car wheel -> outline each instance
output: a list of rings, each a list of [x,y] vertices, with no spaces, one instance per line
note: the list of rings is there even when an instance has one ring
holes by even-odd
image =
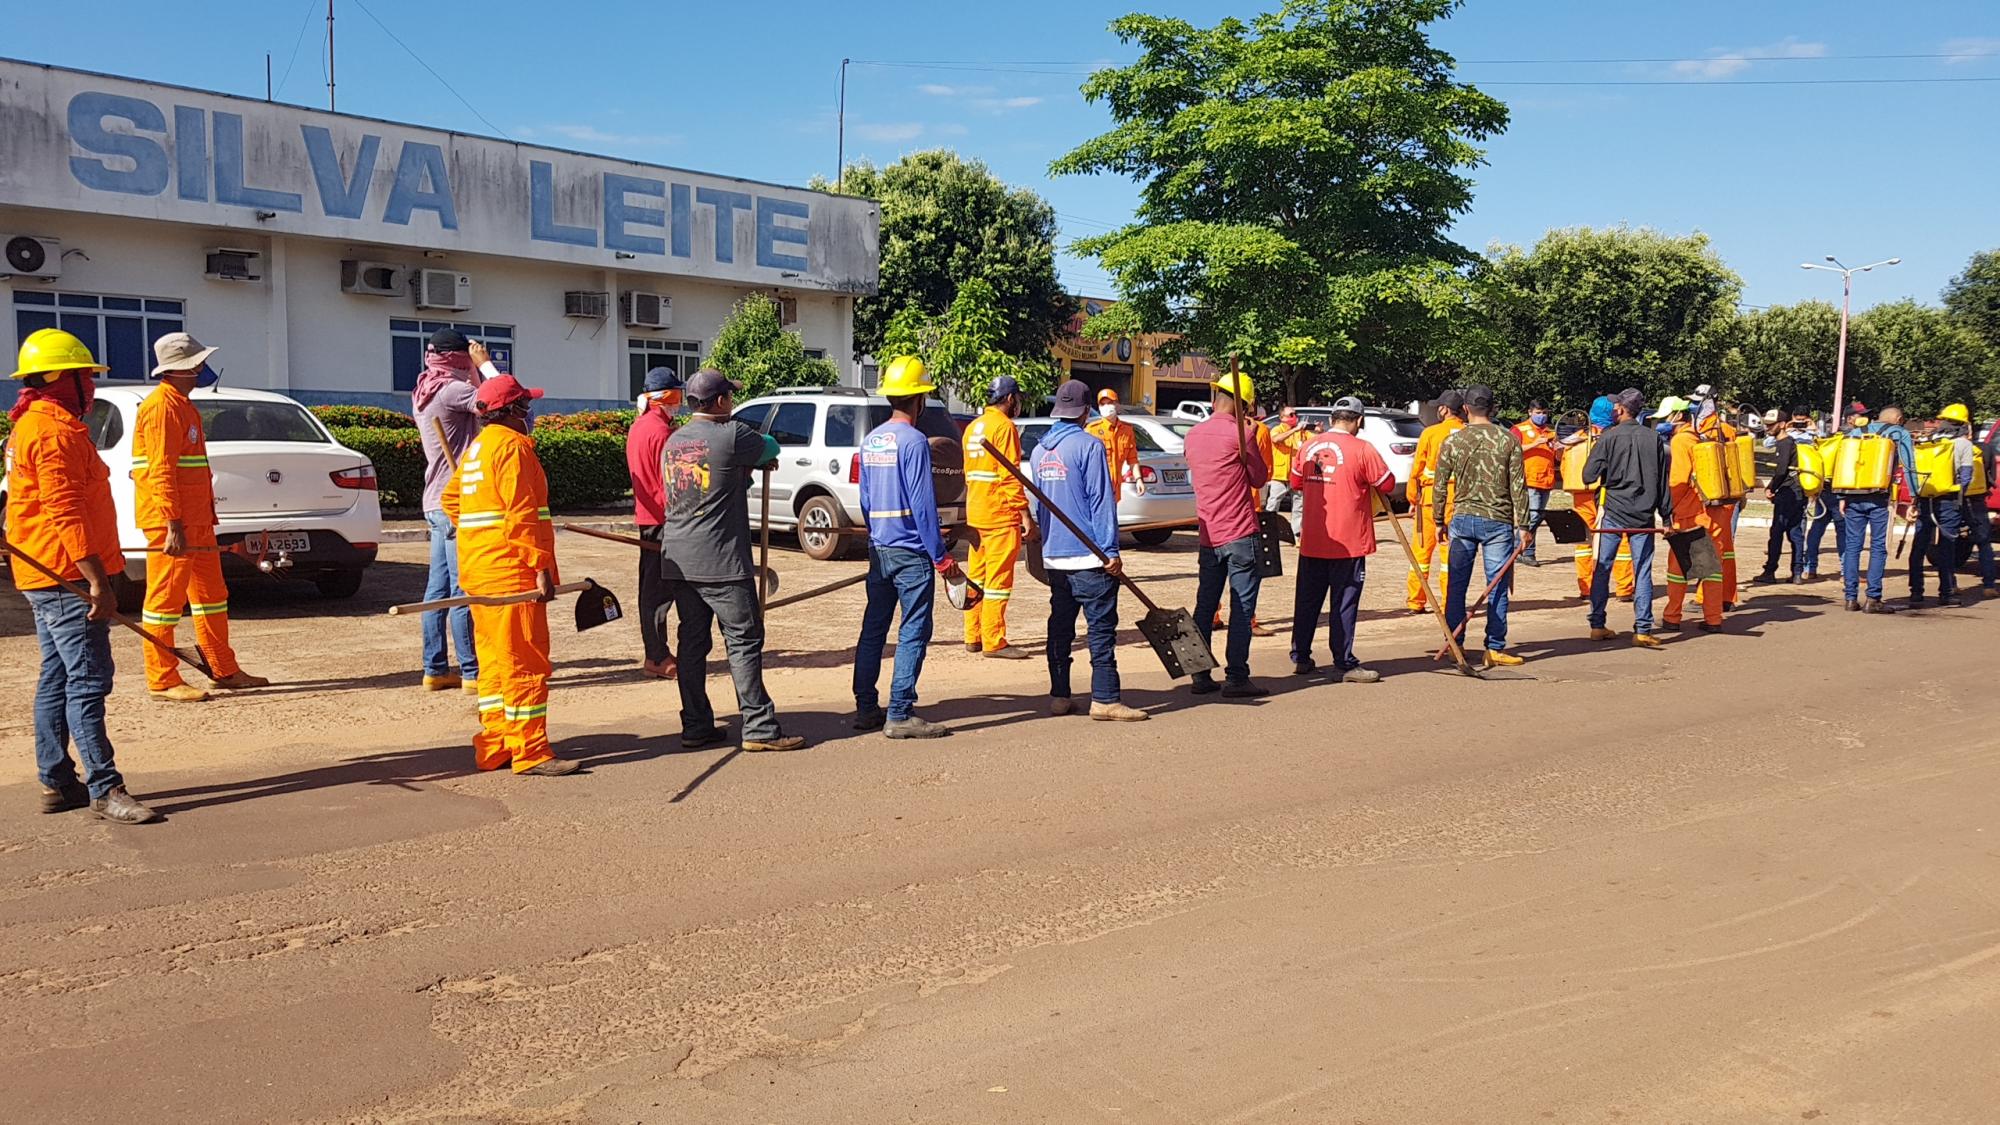
[[[364,571],[360,569],[345,569],[320,573],[312,579],[321,596],[331,599],[343,599],[353,597],[359,590],[362,584]]]
[[[140,613],[143,608],[145,589],[144,584],[133,580],[121,573],[117,573],[110,576],[117,609],[121,614],[130,615]]]
[[[827,534],[822,532],[845,526],[845,520],[836,501],[829,495],[816,495],[807,501],[798,512],[798,537],[802,551],[817,562],[844,558],[850,551],[850,536]],[[817,528],[823,533],[814,533]]]
[[[1167,528],[1154,528],[1131,533],[1136,542],[1142,546],[1149,547],[1157,547],[1169,542],[1175,529]]]

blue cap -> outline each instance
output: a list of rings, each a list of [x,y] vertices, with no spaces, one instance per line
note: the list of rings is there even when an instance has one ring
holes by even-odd
[[[1087,415],[1091,408],[1091,391],[1088,385],[1080,380],[1072,379],[1061,384],[1054,397],[1054,403],[1049,416],[1058,419],[1079,419]]]
[[[988,394],[988,404],[996,404],[1008,397],[1019,393],[1019,387],[1015,377],[1003,375],[997,377],[992,381]]]
[[[1607,429],[1615,425],[1614,402],[1610,396],[1600,395],[1593,402],[1587,419],[1592,426]]]
[[[643,393],[655,393],[683,388],[682,381],[676,371],[667,367],[655,367],[646,372],[643,384]]]

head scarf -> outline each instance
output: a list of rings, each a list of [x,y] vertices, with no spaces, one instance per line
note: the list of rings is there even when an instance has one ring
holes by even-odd
[[[1602,395],[1594,400],[1589,412],[1589,421],[1591,425],[1606,430],[1615,424],[1614,405],[1612,398],[1607,395]]]
[[[74,372],[55,373],[53,380],[37,386],[22,385],[16,402],[9,412],[9,421],[17,421],[26,413],[33,402],[45,400],[55,402],[80,418],[90,410],[95,398],[94,381],[87,375],[80,377]]]
[[[424,367],[413,393],[414,410],[420,413],[449,382],[458,381],[478,382],[469,353],[462,351],[441,352],[427,346],[424,359]]]

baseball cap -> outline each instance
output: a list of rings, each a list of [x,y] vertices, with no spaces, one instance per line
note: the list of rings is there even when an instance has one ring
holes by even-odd
[[[1339,398],[1331,405],[1331,411],[1336,414],[1349,413],[1358,415],[1365,412],[1365,406],[1359,398],[1351,395]]]
[[[655,367],[646,372],[642,388],[644,393],[655,393],[682,388],[682,381],[677,372],[667,367]]]
[[[1466,389],[1464,393],[1464,404],[1467,408],[1477,410],[1483,414],[1491,411],[1495,401],[1495,393],[1491,388],[1483,385],[1475,385]]]
[[[1107,402],[1118,403],[1119,399],[1118,393],[1112,388],[1106,387],[1098,392],[1096,401],[1100,404]]]
[[[1847,416],[1864,416],[1869,413],[1868,408],[1860,400],[1852,401],[1847,410]]]
[[[1645,411],[1645,397],[1642,391],[1636,388],[1626,388],[1617,395],[1617,404],[1623,407],[1632,418],[1642,417]],[[1599,424],[1593,415],[1593,424]]]
[[[1458,390],[1448,390],[1440,395],[1436,401],[1436,405],[1445,410],[1456,411],[1464,407],[1464,396]]]
[[[684,391],[686,397],[699,401],[711,401],[726,393],[732,393],[741,389],[742,385],[729,379],[719,371],[709,368],[703,368],[687,379]]]
[[[1088,414],[1090,409],[1090,388],[1085,384],[1075,379],[1063,383],[1057,390],[1050,413],[1052,417],[1059,419],[1071,419],[1080,418]]]
[[[1678,396],[1669,395],[1662,400],[1659,407],[1651,416],[1655,419],[1665,419],[1674,414],[1688,411],[1692,406],[1688,399]]]
[[[450,327],[443,327],[434,331],[429,338],[429,347],[433,350],[441,352],[466,351],[470,348],[467,338],[458,330]]]
[[[476,393],[475,404],[480,414],[491,414],[518,403],[543,398],[543,389],[523,386],[512,374],[503,374],[480,383]]]
[[[1019,393],[1018,382],[1013,376],[1001,375],[993,379],[990,385],[987,397],[988,404],[996,404],[1008,397]]]

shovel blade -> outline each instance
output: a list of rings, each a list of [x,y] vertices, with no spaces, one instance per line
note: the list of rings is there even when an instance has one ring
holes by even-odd
[[[1139,621],[1139,627],[1172,679],[1213,671],[1218,665],[1186,609],[1163,610],[1148,611]]]
[[[1720,576],[1722,572],[1721,560],[1713,541],[1702,529],[1694,528],[1667,536],[1669,547],[1686,580],[1692,583]]]
[[[1265,512],[1260,514],[1257,541],[1256,560],[1260,579],[1277,578],[1283,576],[1283,559],[1279,544],[1291,534],[1289,524],[1277,513]]]
[[[574,607],[575,623],[578,633],[622,618],[622,609],[614,594],[590,581],[587,588],[579,593]]]
[[[1545,510],[1542,524],[1551,531],[1559,545],[1581,545],[1589,539],[1590,529],[1582,517],[1575,510]]]

